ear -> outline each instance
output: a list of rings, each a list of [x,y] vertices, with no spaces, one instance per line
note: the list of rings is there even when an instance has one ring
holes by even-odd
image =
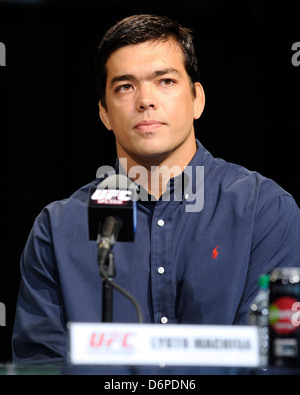
[[[194,101],[194,119],[199,119],[202,114],[203,111],[205,106],[205,95],[204,90],[202,86],[199,82],[194,83],[196,94]]]
[[[99,112],[100,118],[103,123],[108,130],[112,130],[112,128],[109,119],[108,115],[107,110],[102,104],[100,100],[99,102]]]

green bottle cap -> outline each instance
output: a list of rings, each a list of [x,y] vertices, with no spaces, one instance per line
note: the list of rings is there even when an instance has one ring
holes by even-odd
[[[264,274],[259,276],[259,287],[261,288],[265,288],[265,289],[269,288],[270,278],[270,276],[266,274]]]

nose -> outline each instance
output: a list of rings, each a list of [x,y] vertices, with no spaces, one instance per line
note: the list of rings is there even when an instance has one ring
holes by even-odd
[[[136,104],[137,108],[137,110],[141,112],[149,110],[153,110],[157,109],[158,105],[157,100],[155,97],[154,93],[150,87],[140,87],[138,93]]]

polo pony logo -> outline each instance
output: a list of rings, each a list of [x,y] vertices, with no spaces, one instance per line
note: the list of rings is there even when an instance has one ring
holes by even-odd
[[[214,249],[212,253],[212,259],[217,259],[219,252],[217,249],[220,247],[218,246],[215,248]]]

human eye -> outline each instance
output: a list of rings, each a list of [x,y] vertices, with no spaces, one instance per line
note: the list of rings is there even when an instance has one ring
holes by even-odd
[[[175,84],[177,82],[173,79],[169,78],[166,78],[162,79],[159,81],[160,85],[165,86],[171,86]]]
[[[131,84],[125,84],[121,85],[117,87],[116,86],[115,92],[118,93],[124,93],[128,92],[133,88]]]

